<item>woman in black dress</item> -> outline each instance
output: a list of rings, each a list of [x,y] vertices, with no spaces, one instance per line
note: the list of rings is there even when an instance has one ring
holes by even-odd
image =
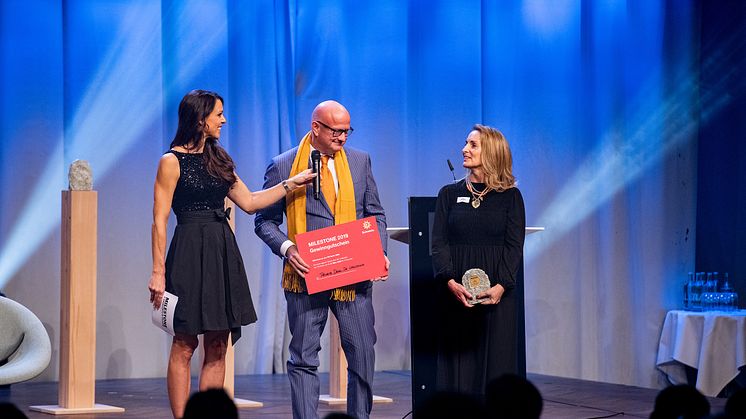
[[[491,127],[476,124],[470,133],[462,150],[463,165],[467,170],[467,176],[458,182],[444,186],[438,194],[432,237],[432,251],[436,285],[439,290],[438,310],[442,327],[438,341],[436,390],[463,393],[483,400],[487,383],[505,373],[517,373],[516,328],[516,303],[513,292],[522,258],[525,224],[524,203],[512,172],[512,159],[509,146],[503,134]],[[489,289],[475,296],[471,295],[461,283],[463,273],[472,268],[482,269],[489,278]],[[473,296],[482,301],[475,304],[471,302]]]
[[[233,160],[218,143],[221,128],[226,122],[223,112],[223,99],[214,92],[195,90],[188,93],[180,102],[178,129],[168,152],[161,157],[155,182],[152,236],[153,269],[149,284],[150,302],[159,309],[165,289],[179,298],[174,317],[174,335],[168,364],[167,381],[170,403],[174,417],[181,417],[190,392],[190,362],[198,343],[197,335],[203,334],[204,360],[201,370],[199,389],[222,388],[225,374],[225,358],[230,332],[233,343],[240,337],[240,327],[257,321],[243,263],[234,235],[228,223],[230,212],[223,209],[226,196],[247,213],[252,213],[283,198],[287,192],[308,184],[315,176],[307,170],[269,189],[252,193],[235,173]],[[176,215],[177,225],[166,256],[165,252],[167,223],[171,207]]]

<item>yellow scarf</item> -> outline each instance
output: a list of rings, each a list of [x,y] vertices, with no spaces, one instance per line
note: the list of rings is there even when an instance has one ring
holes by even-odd
[[[356,207],[353,183],[348,161],[343,149],[334,154],[335,170],[339,185],[335,207],[335,225],[356,220]],[[296,234],[307,232],[306,219],[306,188],[298,188],[286,195],[286,208],[289,240],[295,242]],[[291,168],[290,177],[295,175],[307,169],[310,153],[310,144],[311,132],[309,131],[302,139]],[[289,263],[285,263],[283,271],[282,288],[288,291],[298,293],[306,292],[305,280],[298,275]],[[339,301],[355,301],[355,290],[353,285],[332,290],[331,299]]]

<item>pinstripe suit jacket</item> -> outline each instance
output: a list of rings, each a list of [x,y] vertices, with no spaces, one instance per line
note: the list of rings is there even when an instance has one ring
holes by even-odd
[[[370,157],[367,153],[350,147],[345,147],[353,182],[355,197],[357,219],[375,215],[384,252],[387,248],[386,220],[384,210],[381,205],[376,184],[372,172]],[[286,208],[285,198],[256,213],[255,220],[255,232],[270,248],[274,253],[281,257],[280,247],[288,238],[287,234],[280,230]],[[310,231],[334,225],[334,218],[326,201],[323,197],[317,201],[313,196],[313,188],[306,187],[306,214],[307,230]],[[273,158],[265,173],[263,189],[269,188],[288,178],[298,147],[296,147]],[[308,168],[311,164],[309,159]]]

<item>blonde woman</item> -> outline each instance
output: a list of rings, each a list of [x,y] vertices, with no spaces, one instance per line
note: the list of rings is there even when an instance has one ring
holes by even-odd
[[[439,289],[442,332],[439,338],[438,346],[436,386],[438,391],[453,391],[484,399],[487,383],[503,373],[518,373],[516,324],[517,306],[513,292],[522,258],[525,224],[524,202],[512,172],[512,156],[507,140],[497,129],[477,124],[469,134],[462,150],[463,166],[467,172],[466,177],[458,182],[444,186],[438,194],[432,237],[432,251],[436,285]],[[471,269],[480,269],[485,283],[484,290],[473,295],[462,283],[462,276]]]

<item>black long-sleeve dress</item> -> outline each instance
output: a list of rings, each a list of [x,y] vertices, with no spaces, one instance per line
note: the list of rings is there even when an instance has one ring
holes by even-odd
[[[435,284],[438,288],[437,310],[441,327],[438,340],[436,386],[438,391],[453,391],[483,398],[487,383],[505,373],[517,373],[516,330],[517,307],[513,292],[522,258],[525,232],[525,213],[522,195],[516,187],[502,192],[491,191],[484,196],[480,206],[475,209],[471,204],[472,196],[466,187],[465,180],[442,187],[438,195],[432,235],[432,253],[435,276]],[[468,309],[448,290],[447,283],[451,278],[460,283],[464,272],[472,268],[480,268],[488,274],[492,286],[499,283],[506,289],[498,305],[476,305]],[[483,190],[486,185],[475,183],[476,190]]]

